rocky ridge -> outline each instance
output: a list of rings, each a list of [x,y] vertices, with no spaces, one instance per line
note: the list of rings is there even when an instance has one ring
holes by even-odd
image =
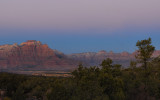
[[[113,51],[107,52],[104,50],[101,51],[97,52],[92,52],[80,53],[72,54],[68,55],[69,58],[82,62],[83,62],[88,66],[99,66],[102,61],[107,58],[111,58],[113,60],[114,64],[120,64],[125,67],[128,67],[130,64],[131,59],[132,61],[136,60],[135,57],[135,56],[137,53],[136,51],[132,53],[125,52],[119,53],[114,53]],[[160,50],[158,50],[153,53],[153,57],[156,57],[160,55]]]

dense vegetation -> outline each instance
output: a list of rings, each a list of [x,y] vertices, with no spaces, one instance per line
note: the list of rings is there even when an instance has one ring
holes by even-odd
[[[112,60],[108,58],[103,61],[100,65],[102,67],[91,66],[89,69],[80,64],[78,68],[72,72],[72,77],[63,78],[53,77],[32,76],[12,74],[6,73],[0,73],[0,89],[6,90],[5,99],[12,100],[159,100],[160,98],[160,57],[150,58],[155,48],[151,44],[151,40],[150,38],[146,40],[138,41],[137,44],[138,50],[137,61],[131,61],[129,68],[124,68],[118,64],[113,64]]]

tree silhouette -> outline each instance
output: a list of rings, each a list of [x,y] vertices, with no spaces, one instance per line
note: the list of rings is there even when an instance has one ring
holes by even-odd
[[[148,80],[150,71],[149,73],[148,68],[147,62],[148,63],[155,49],[156,48],[152,45],[151,44],[151,38],[147,38],[149,39],[142,40],[137,42],[136,45],[138,48],[138,55],[137,53],[136,57],[140,62],[140,63],[144,64],[141,66],[144,67],[144,88],[145,96],[145,100],[147,100],[148,97],[147,96],[148,93],[147,92],[148,88],[147,90],[148,81],[149,82]]]

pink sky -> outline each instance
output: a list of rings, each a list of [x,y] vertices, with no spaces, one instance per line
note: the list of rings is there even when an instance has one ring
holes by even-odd
[[[88,29],[109,30],[116,30],[124,28],[133,27],[147,28],[158,27],[160,26],[160,0],[1,0],[0,3],[0,28],[31,29],[45,29],[68,30],[83,30]]]

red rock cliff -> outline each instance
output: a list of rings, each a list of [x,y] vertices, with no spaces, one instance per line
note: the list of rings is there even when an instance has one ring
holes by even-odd
[[[65,58],[60,58],[55,54],[53,50],[48,47],[48,45],[44,44],[43,45],[40,41],[30,40],[29,41],[22,43],[19,45],[15,44],[11,45],[1,45],[0,48],[0,69],[23,69],[37,69],[35,70],[42,69],[68,69],[73,68],[73,67],[75,63],[72,62]]]

